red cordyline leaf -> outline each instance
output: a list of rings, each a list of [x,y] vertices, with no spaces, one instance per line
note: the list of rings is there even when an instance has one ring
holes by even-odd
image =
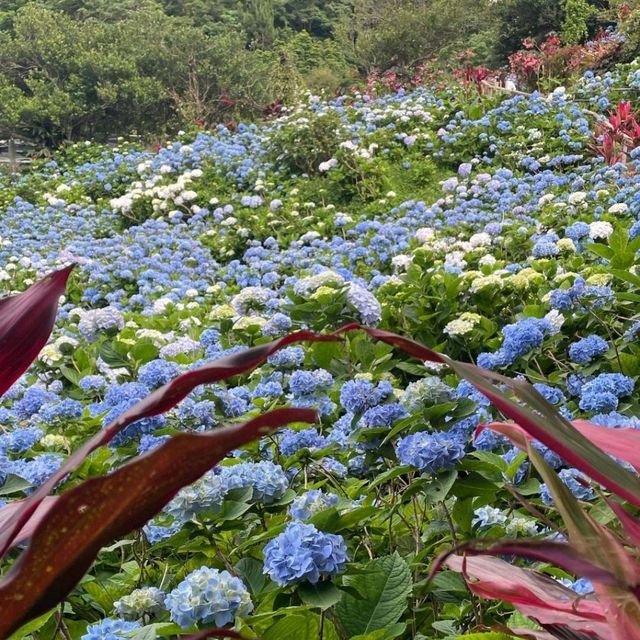
[[[393,333],[356,324],[352,324],[341,328],[335,333],[340,334],[356,330],[364,331],[374,338],[395,346],[420,359],[446,364],[458,375],[471,383],[488,398],[503,414],[519,423],[527,433],[557,453],[566,461],[634,505],[640,508],[640,481],[637,476],[624,469],[599,448],[595,446],[568,421],[558,414],[555,410],[528,382],[512,379],[473,365],[452,360],[416,342]],[[504,386],[517,396],[526,406],[516,403],[494,383]]]
[[[203,434],[184,433],[176,435],[160,447],[134,460],[108,475],[89,479],[77,486],[62,493],[52,505],[33,533],[30,544],[0,581],[0,638],[6,637],[27,622],[46,612],[66,597],[91,565],[102,546],[141,527],[170,501],[180,489],[195,481],[208,471],[229,452],[252,441],[282,425],[294,422],[315,422],[318,415],[313,409],[277,409],[241,425],[219,428]]]
[[[481,597],[506,601],[511,603],[523,614],[535,620],[542,625],[551,625],[558,624],[575,631],[592,634],[595,638],[613,640],[603,608],[598,601],[588,597],[580,596],[551,578],[534,570],[521,568],[497,558],[484,555],[475,557],[450,556],[445,562],[450,568],[463,574],[470,590]]]
[[[12,548],[24,542],[30,538],[34,531],[50,508],[58,498],[55,496],[47,496],[38,506],[33,514],[15,537],[12,543]],[[7,504],[0,509],[0,525],[8,520],[18,511],[22,508],[25,500],[19,500]]]
[[[0,299],[0,395],[4,394],[11,386],[27,369],[35,359],[48,340],[54,325],[60,297],[64,292],[68,278],[74,266],[72,265],[50,274],[37,282],[24,292],[20,294]]]
[[[574,420],[571,424],[584,436],[597,446],[612,456],[630,464],[638,471],[640,471],[640,430],[632,428],[615,428],[613,429],[594,424],[585,420]]]
[[[99,447],[106,445],[120,432],[129,425],[141,419],[159,415],[174,407],[196,387],[203,384],[217,382],[251,370],[263,363],[267,358],[280,349],[292,343],[303,341],[334,341],[338,338],[331,336],[319,336],[308,331],[300,331],[263,345],[257,346],[217,360],[182,375],[155,391],[122,414],[89,440],[69,457],[65,464],[34,492],[5,522],[0,522],[0,557],[6,553],[19,531],[24,527],[38,505],[55,487],[63,478],[76,469],[92,451]]]

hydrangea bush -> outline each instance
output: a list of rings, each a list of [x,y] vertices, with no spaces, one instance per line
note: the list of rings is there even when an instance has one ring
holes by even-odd
[[[102,149],[35,163],[33,170],[3,184],[0,226],[0,286],[5,293],[21,291],[46,272],[72,261],[77,264],[51,338],[31,367],[0,400],[0,491],[8,506],[32,494],[82,443],[179,375],[303,328],[325,333],[349,322],[398,331],[460,361],[475,362],[491,374],[528,382],[566,419],[587,419],[605,429],[638,429],[640,242],[640,154],[631,151],[628,163],[609,165],[593,153],[594,111],[605,113],[618,89],[638,98],[638,73],[632,65],[601,76],[587,74],[574,89],[541,95],[478,99],[422,87],[377,98],[359,96],[324,101],[314,98],[272,122],[184,136],[154,152],[136,148]],[[205,434],[284,405],[318,410],[318,425],[296,424],[233,452],[172,498],[146,526],[106,547],[60,609],[45,612],[21,637],[91,639],[171,637],[217,625],[267,640],[292,637],[357,638],[456,638],[478,630],[533,625],[506,605],[478,605],[455,570],[447,570],[428,583],[429,563],[439,551],[471,540],[563,535],[557,506],[547,482],[504,435],[475,429],[502,416],[484,395],[441,363],[406,360],[389,345],[354,332],[341,341],[286,346],[249,373],[195,388],[175,409],[131,423],[58,485],[58,493],[111,472],[140,455],[150,456],[177,434]],[[603,494],[575,464],[537,441],[532,448],[559,473],[560,481],[596,519],[604,517]],[[543,562],[535,566],[580,595],[590,592],[578,575]]]

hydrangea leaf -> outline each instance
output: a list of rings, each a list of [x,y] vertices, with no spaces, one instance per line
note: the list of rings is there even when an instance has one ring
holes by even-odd
[[[31,543],[0,581],[0,637],[6,636],[23,624],[53,607],[67,595],[86,571],[102,546],[142,526],[168,503],[181,488],[197,480],[229,452],[282,425],[293,422],[314,422],[317,417],[315,411],[304,409],[279,409],[255,418],[244,424],[220,428],[204,434],[183,433],[176,435],[163,445],[123,466],[109,475],[92,478],[65,492],[55,501],[31,537]]]
[[[396,553],[392,555],[374,559],[365,567],[363,572],[355,575],[345,576],[344,580],[346,585],[357,590],[362,597],[358,599],[346,592],[342,599],[336,606],[336,612],[343,627],[350,636],[365,634],[388,626],[397,622],[407,608],[407,599],[412,589],[411,573],[405,560]]]
[[[307,582],[299,585],[296,591],[302,601],[311,606],[325,610],[336,604],[342,598],[342,593],[331,581],[321,581],[315,584],[311,584]]]
[[[11,386],[27,369],[35,359],[48,340],[54,325],[60,296],[64,293],[68,279],[74,266],[72,265],[47,275],[21,294],[0,299],[0,395],[4,394]]]

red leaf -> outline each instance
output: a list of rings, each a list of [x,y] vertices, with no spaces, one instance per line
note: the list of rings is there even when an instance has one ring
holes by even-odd
[[[451,569],[463,573],[469,588],[474,593],[488,599],[499,599],[512,603],[518,610],[542,624],[560,624],[573,630],[595,634],[599,638],[613,638],[602,607],[598,601],[588,597],[580,596],[551,578],[534,570],[520,568],[497,558],[486,556],[468,557],[452,556],[446,562]]]
[[[13,541],[11,546],[14,547],[29,539],[45,515],[53,504],[58,498],[55,496],[47,496],[38,506],[36,510],[25,525],[20,531]],[[10,502],[0,509],[0,525],[8,520],[18,511],[23,507],[24,500]]]
[[[0,637],[4,638],[30,620],[46,612],[66,597],[91,565],[102,546],[141,527],[167,504],[181,488],[192,483],[209,470],[229,452],[252,441],[282,425],[292,422],[314,422],[317,418],[316,412],[308,409],[279,409],[256,418],[242,425],[220,428],[204,434],[183,433],[177,435],[160,447],[134,460],[108,475],[90,479],[60,495],[32,534],[31,543],[0,581]]]
[[[470,382],[490,400],[506,416],[518,422],[527,433],[557,453],[568,462],[636,506],[640,507],[640,481],[636,475],[630,473],[615,462],[604,452],[595,446],[564,418],[527,382],[509,378],[473,365],[452,360],[414,341],[390,332],[354,324],[350,324],[338,330],[337,334],[358,330],[362,330],[374,338],[397,347],[422,360],[427,360],[446,364],[452,368],[456,374]],[[518,404],[499,388],[498,384],[507,388],[521,400],[525,406]]]
[[[578,431],[593,443],[612,456],[626,462],[630,463],[636,470],[640,471],[640,430],[632,428],[615,428],[613,429],[596,425],[585,420],[576,420],[571,423]]]
[[[24,526],[44,497],[49,494],[62,479],[77,468],[89,454],[97,448],[106,445],[120,432],[129,425],[140,419],[158,415],[167,411],[179,403],[196,387],[203,384],[216,382],[251,370],[263,363],[271,355],[280,349],[292,343],[303,341],[334,341],[338,338],[331,336],[319,336],[307,331],[300,331],[263,345],[257,346],[217,360],[182,375],[152,393],[117,418],[104,429],[100,431],[70,456],[64,465],[36,490],[8,520],[0,524],[0,557],[6,553],[18,531]]]
[[[64,292],[68,278],[74,266],[72,265],[61,270],[51,273],[20,294],[0,299],[0,395],[4,394],[11,386],[27,369],[35,359],[48,340],[54,325],[60,297]]]
[[[571,545],[564,543],[556,543],[545,540],[537,540],[517,540],[501,542],[484,549],[475,549],[471,546],[465,548],[465,552],[475,555],[479,554],[502,555],[512,555],[553,564],[575,575],[586,578],[594,582],[614,586],[618,586],[624,589],[627,585],[620,585],[615,575],[605,568],[596,565],[584,557]],[[631,556],[629,561],[633,562]]]

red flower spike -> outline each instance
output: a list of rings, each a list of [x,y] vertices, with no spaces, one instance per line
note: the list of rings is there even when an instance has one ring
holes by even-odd
[[[71,265],[61,270],[52,273],[37,282],[23,293],[0,299],[0,395],[4,394],[19,377],[28,369],[48,340],[54,325],[60,296],[64,293],[67,281],[75,265]]]
[[[179,490],[195,481],[208,471],[228,453],[286,424],[293,422],[316,422],[317,412],[307,409],[279,409],[255,418],[244,424],[219,428],[204,434],[181,433],[147,454],[137,458],[108,475],[92,478],[61,494],[49,509],[33,533],[30,544],[0,581],[0,638],[5,638],[27,622],[49,610],[66,597],[91,565],[102,546],[141,527],[170,501]]]
[[[107,445],[113,438],[125,428],[138,420],[162,414],[175,406],[182,400],[197,386],[222,380],[250,371],[265,362],[267,358],[280,349],[290,344],[302,341],[334,341],[339,338],[332,336],[320,336],[308,331],[300,331],[271,342],[219,359],[184,374],[156,390],[117,418],[105,428],[101,430],[69,457],[65,464],[37,489],[22,503],[22,507],[4,522],[0,522],[0,558],[9,549],[16,535],[26,524],[39,504],[55,487],[60,481],[79,466],[90,453],[99,447]]]

